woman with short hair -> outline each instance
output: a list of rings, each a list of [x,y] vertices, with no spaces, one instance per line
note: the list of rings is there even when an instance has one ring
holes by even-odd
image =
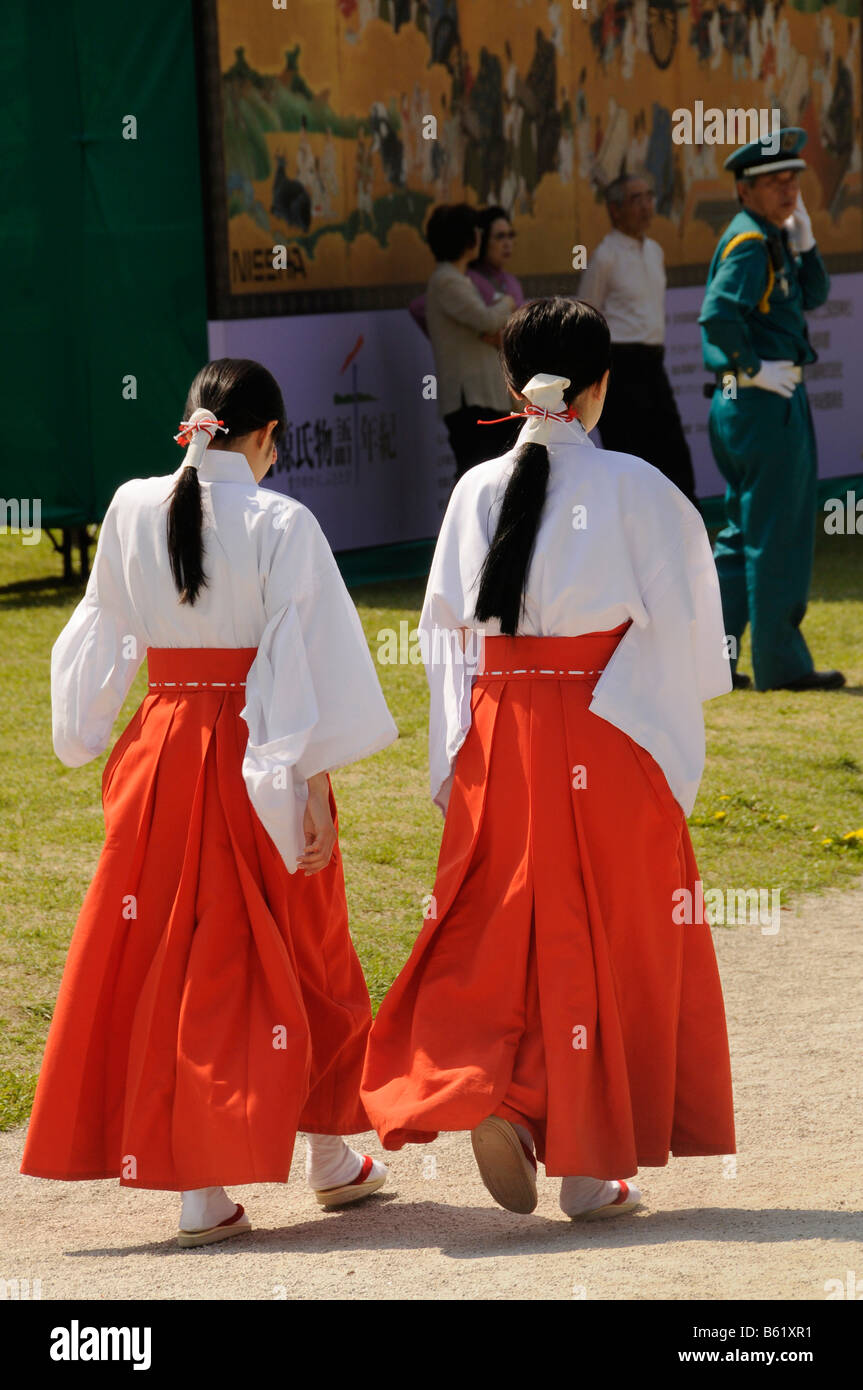
[[[478,462],[504,454],[514,443],[518,431],[511,420],[500,418],[509,415],[511,404],[500,367],[495,339],[515,306],[514,297],[493,287],[490,303],[486,303],[467,271],[479,248],[479,218],[475,209],[464,203],[434,209],[427,226],[427,240],[438,264],[428,283],[425,296],[424,315],[435,358],[438,410],[446,425],[456,462],[456,479]],[[478,421],[498,421],[482,426]]]

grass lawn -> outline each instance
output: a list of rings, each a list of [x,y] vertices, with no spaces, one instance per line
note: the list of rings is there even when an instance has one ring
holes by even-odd
[[[737,692],[707,704],[708,756],[706,773],[690,826],[705,888],[780,888],[783,907],[801,894],[849,881],[863,871],[863,556],[861,538],[819,535],[812,600],[804,629],[818,666],[843,668],[850,684],[845,691],[811,694]],[[59,581],[60,562],[47,541],[25,547],[16,535],[0,537],[0,754],[5,768],[0,801],[0,1129],[26,1119],[68,941],[102,843],[100,779],[106,755],[83,769],[68,770],[55,759],[50,742],[50,647],[81,594]],[[380,679],[401,734],[399,742],[375,757],[335,774],[352,928],[374,1002],[378,1003],[403,962],[422,923],[423,898],[432,890],[442,819],[427,797],[426,688],[422,667],[381,665]],[[362,587],[353,591],[373,653],[380,629],[415,625],[424,586],[417,582]],[[144,693],[146,677],[142,670],[116,728],[118,734]],[[740,669],[749,669],[745,646]]]

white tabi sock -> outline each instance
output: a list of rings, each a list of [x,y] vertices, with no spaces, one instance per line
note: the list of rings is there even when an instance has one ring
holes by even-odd
[[[560,1207],[565,1214],[572,1216],[610,1204],[619,1196],[621,1190],[619,1182],[613,1180],[605,1181],[587,1177],[564,1177],[561,1182]]]
[[[211,1187],[202,1189],[183,1191],[180,1224],[181,1230],[188,1231],[209,1230],[234,1215],[237,1205],[227,1194],[223,1187]]]
[[[319,1191],[348,1184],[358,1177],[363,1165],[363,1156],[350,1148],[340,1136],[314,1135],[306,1135],[307,1142],[306,1157],[306,1180],[314,1190]]]

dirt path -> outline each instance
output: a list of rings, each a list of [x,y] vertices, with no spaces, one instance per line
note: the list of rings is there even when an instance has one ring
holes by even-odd
[[[171,1193],[128,1192],[111,1183],[59,1184],[18,1175],[23,1131],[0,1134],[0,1279],[41,1279],[41,1298],[297,1299],[301,1298],[414,1299],[716,1299],[721,1298],[824,1299],[827,1280],[863,1279],[863,885],[808,900],[796,914],[783,913],[779,935],[763,935],[757,926],[715,931],[732,1040],[739,1150],[736,1159],[681,1159],[639,1175],[647,1206],[640,1215],[589,1228],[568,1223],[556,1206],[557,1183],[541,1179],[540,1205],[530,1218],[498,1210],[478,1180],[466,1135],[444,1136],[429,1148],[409,1148],[391,1157],[391,1190],[351,1211],[320,1215],[298,1175],[288,1185],[235,1189],[257,1228],[249,1238],[185,1253],[172,1242],[178,1204]]]

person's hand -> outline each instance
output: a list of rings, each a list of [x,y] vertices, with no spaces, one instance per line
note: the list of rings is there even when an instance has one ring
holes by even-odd
[[[794,364],[786,360],[769,360],[762,362],[759,371],[751,379],[751,384],[773,392],[785,398],[791,398],[798,383],[795,375]]]
[[[309,793],[303,820],[306,847],[303,854],[296,862],[307,877],[317,872],[329,865],[336,844],[337,836],[331,813],[329,799],[329,783],[326,773],[321,773],[308,780]]]
[[[788,233],[792,248],[798,254],[812,249],[815,245],[815,239],[812,229],[811,219],[802,198],[802,194],[798,193],[797,201],[793,212],[785,221],[783,225]]]

